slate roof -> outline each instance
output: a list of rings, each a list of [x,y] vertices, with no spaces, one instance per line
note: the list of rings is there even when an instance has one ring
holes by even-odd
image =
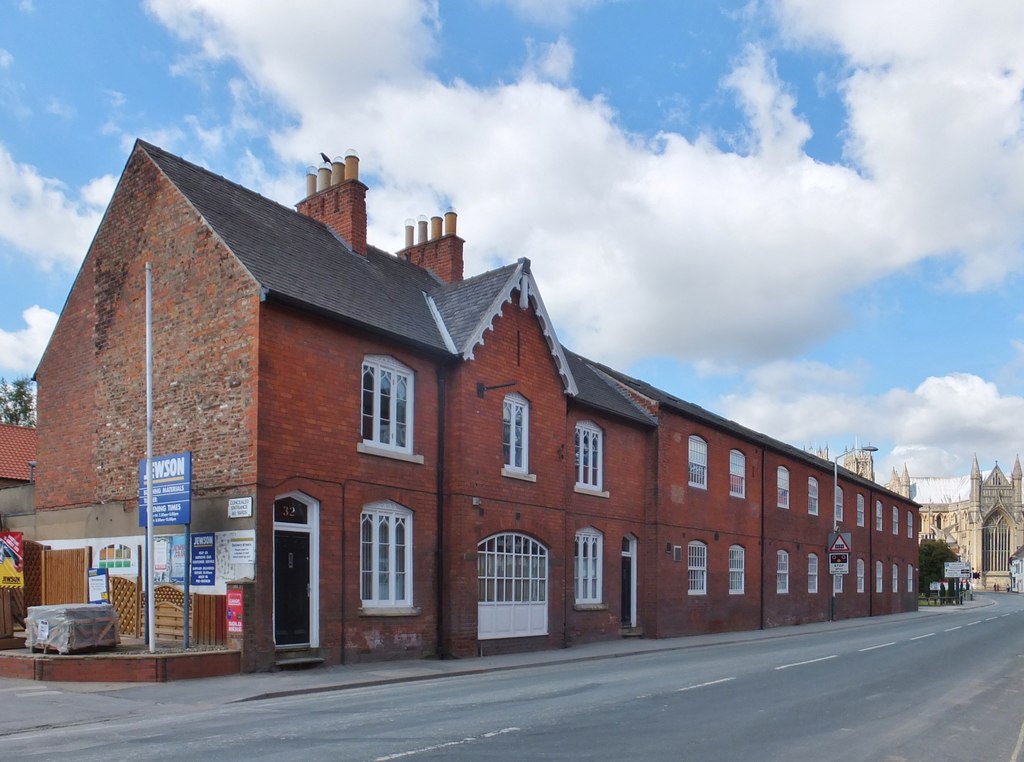
[[[621,390],[608,381],[607,377],[597,372],[593,363],[585,358],[562,347],[578,388],[577,401],[584,404],[619,417],[650,426],[657,426],[657,419],[632,400]]]
[[[9,424],[0,424],[0,480],[15,480],[27,482],[31,480],[29,462],[36,459],[37,445],[37,430],[31,427],[17,426]]]
[[[456,347],[461,350],[473,335],[485,313],[491,308],[494,302],[518,267],[518,262],[436,289],[432,295],[443,318]]]
[[[626,386],[655,401],[661,406],[697,420],[751,442],[766,449],[781,453],[794,460],[803,462],[816,467],[832,470],[833,463],[798,448],[746,427],[644,382],[602,365],[593,365]],[[903,497],[879,484],[839,465],[838,470],[845,480],[859,483],[876,491]]]
[[[290,303],[432,350],[447,353],[446,345],[423,294],[440,288],[440,282],[430,273],[370,246],[365,257],[353,252],[350,246],[321,223],[141,140],[138,144],[185,197],[267,293],[268,298]]]

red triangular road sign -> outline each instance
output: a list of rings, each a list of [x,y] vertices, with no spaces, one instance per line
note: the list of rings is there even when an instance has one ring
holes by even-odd
[[[850,547],[844,538],[842,534],[838,534],[827,551],[831,552],[850,552]]]

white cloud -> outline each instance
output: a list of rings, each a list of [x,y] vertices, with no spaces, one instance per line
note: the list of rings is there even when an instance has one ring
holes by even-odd
[[[379,245],[398,247],[403,219],[455,203],[466,239],[468,273],[523,254],[531,257],[542,283],[558,283],[544,292],[569,344],[618,364],[657,351],[692,362],[764,361],[803,351],[844,324],[843,296],[928,257],[961,253],[966,264],[962,283],[972,287],[1018,263],[1024,232],[1024,172],[1018,172],[1009,85],[976,90],[969,124],[955,131],[962,145],[988,145],[963,159],[960,151],[937,152],[935,115],[859,94],[895,84],[902,98],[905,88],[890,66],[854,70],[841,84],[851,111],[848,150],[854,166],[824,164],[803,151],[811,131],[766,47],[747,47],[721,85],[735,96],[748,121],[736,151],[721,148],[713,135],[690,139],[668,132],[649,142],[624,132],[609,104],[560,85],[571,75],[571,49],[563,38],[545,50],[534,48],[523,80],[486,87],[438,82],[426,69],[436,43],[437,6],[410,1],[345,8],[303,2],[285,11],[192,0],[185,4],[154,0],[149,7],[174,32],[193,43],[202,61],[235,60],[251,85],[231,87],[239,104],[256,90],[294,112],[296,126],[270,135],[281,160],[294,166],[311,163],[322,149],[333,155],[356,146],[374,180],[370,194],[371,236]],[[961,75],[980,81],[996,62],[1012,63],[1017,53],[1007,48],[1005,56],[987,56]],[[918,50],[914,34],[891,35],[892,44]],[[942,49],[925,62],[948,74]],[[286,204],[302,192],[302,177],[296,177]],[[953,83],[944,92],[954,100],[963,94]],[[980,129],[986,141],[966,139]]]
[[[51,97],[47,101],[45,112],[66,119],[72,118],[75,114],[75,110],[72,106],[55,97]]]
[[[540,44],[531,40],[527,40],[528,52],[528,58],[523,70],[523,77],[540,79],[562,84],[568,83],[571,77],[574,60],[574,49],[564,37],[560,36],[556,42],[547,44]]]
[[[0,145],[0,237],[34,259],[35,265],[43,270],[55,267],[72,271],[80,264],[97,226],[113,186],[113,178],[107,177],[92,181],[75,194],[61,182],[41,175],[35,167],[17,163],[4,146]]]
[[[6,49],[0,48],[0,69],[4,69],[9,68],[13,62],[13,55],[8,51]]]
[[[744,385],[749,390],[722,398],[722,413],[730,419],[797,446],[829,447],[833,454],[855,445],[896,443],[876,455],[876,477],[884,483],[894,467],[901,473],[905,464],[913,476],[959,475],[968,472],[973,453],[986,463],[1015,456],[1020,448],[1019,422],[1024,416],[1024,397],[1002,394],[994,383],[968,373],[927,378],[913,390],[893,389],[878,395],[864,394],[860,376],[816,363],[774,363],[748,373]],[[832,441],[820,441],[821,432],[834,432]]]
[[[4,358],[0,367],[0,375],[7,374],[11,376],[22,375],[34,373],[37,364],[56,324],[58,315],[37,305],[26,309],[22,314],[26,327],[20,330],[9,332],[0,329],[0,358]]]

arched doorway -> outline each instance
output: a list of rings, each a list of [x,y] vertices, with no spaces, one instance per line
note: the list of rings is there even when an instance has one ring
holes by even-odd
[[[637,626],[637,538],[631,535],[625,535],[622,540],[621,551],[621,589],[620,622],[623,629],[633,628]]]
[[[299,491],[277,497],[274,503],[274,624],[275,644],[277,648],[313,648],[318,646],[318,501]]]

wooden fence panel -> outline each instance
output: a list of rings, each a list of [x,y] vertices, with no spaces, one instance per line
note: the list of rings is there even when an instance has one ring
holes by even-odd
[[[88,602],[87,582],[87,571],[91,558],[91,550],[86,547],[61,550],[44,550],[42,556],[42,605],[75,604]]]
[[[195,594],[192,597],[193,607],[190,613],[193,625],[192,636],[196,645],[224,645],[226,641],[226,595],[217,595]]]
[[[0,589],[0,639],[5,639],[13,637],[14,629],[14,619],[13,610],[12,591],[8,589]]]

